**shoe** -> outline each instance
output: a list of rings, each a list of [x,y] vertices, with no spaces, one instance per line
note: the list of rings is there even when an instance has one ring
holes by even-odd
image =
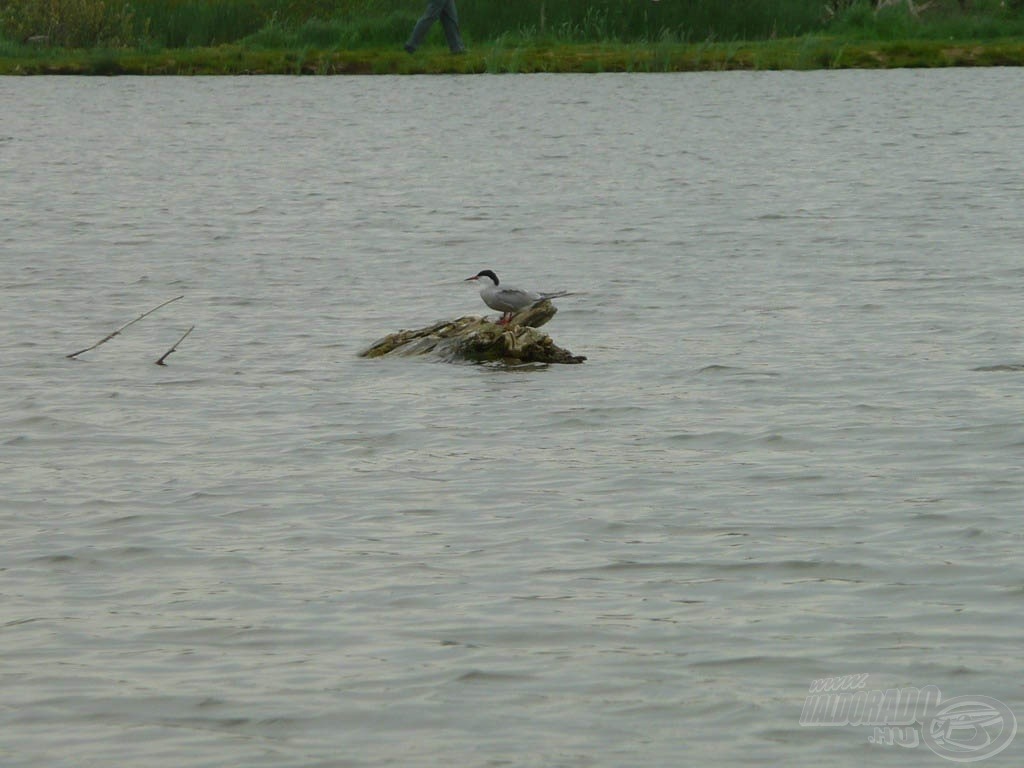
[[[412,46],[408,44],[403,45],[405,51],[409,54],[414,54],[416,49]]]

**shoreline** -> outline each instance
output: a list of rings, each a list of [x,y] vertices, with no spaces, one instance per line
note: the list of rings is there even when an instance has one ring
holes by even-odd
[[[260,49],[234,44],[205,48],[153,50],[125,49],[72,49],[20,47],[0,57],[0,75],[140,75],[144,76],[454,74],[648,72],[750,71],[1015,66],[1024,66],[1024,37],[995,40],[917,40],[865,41],[818,35],[763,41],[687,44],[600,43],[596,44],[485,43],[474,46],[465,54],[454,56],[442,48],[425,48],[414,55],[392,49],[320,50]]]

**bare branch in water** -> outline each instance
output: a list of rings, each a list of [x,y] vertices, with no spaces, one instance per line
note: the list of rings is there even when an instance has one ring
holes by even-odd
[[[182,335],[174,345],[157,360],[155,362],[156,365],[166,366],[165,360],[169,355],[175,352],[180,343],[194,330],[195,326],[193,325]]]
[[[66,355],[67,358],[75,358],[84,353],[95,349],[101,345],[117,336],[128,327],[165,306],[182,298],[184,295],[175,297],[164,302],[152,309],[142,314],[138,317],[126,323],[115,330],[95,344],[84,349]]]

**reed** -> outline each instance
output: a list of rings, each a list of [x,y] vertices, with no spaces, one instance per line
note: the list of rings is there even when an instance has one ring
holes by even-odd
[[[877,6],[864,0],[845,4],[828,23],[829,33],[861,40],[917,40],[924,39],[947,40],[990,40],[1002,37],[1014,37],[1024,34],[1024,0],[971,0],[967,11],[957,2],[940,2],[919,13],[913,13],[905,4]]]
[[[521,0],[511,3],[506,0],[475,0],[459,8],[465,25],[473,34],[491,39],[505,33],[560,40],[598,42],[650,42],[668,39],[683,41],[715,39],[766,39],[777,35],[788,36],[801,34],[820,28],[824,19],[822,0],[693,0],[689,2],[640,0]]]
[[[135,21],[131,4],[120,5],[103,3],[98,0],[0,0],[0,35],[15,42],[32,41],[38,43],[66,47],[91,47],[101,45],[128,46],[137,41]]]
[[[273,13],[266,3],[250,0],[134,0],[132,4],[138,24],[136,30],[139,38],[152,45],[168,48],[180,48],[210,46],[236,41],[259,30],[273,20]]]

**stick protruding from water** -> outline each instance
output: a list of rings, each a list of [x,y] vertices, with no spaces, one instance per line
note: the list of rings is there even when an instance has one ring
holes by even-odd
[[[155,307],[143,313],[135,319],[128,322],[121,326],[93,345],[75,352],[66,355],[67,358],[73,359],[82,354],[95,349],[118,335],[127,328],[137,322],[167,305],[182,298],[182,294],[166,301]]]
[[[194,330],[195,326],[193,325],[176,341],[174,345],[157,360],[155,361],[155,365],[166,366],[165,359],[174,352],[175,352],[182,341]]]

